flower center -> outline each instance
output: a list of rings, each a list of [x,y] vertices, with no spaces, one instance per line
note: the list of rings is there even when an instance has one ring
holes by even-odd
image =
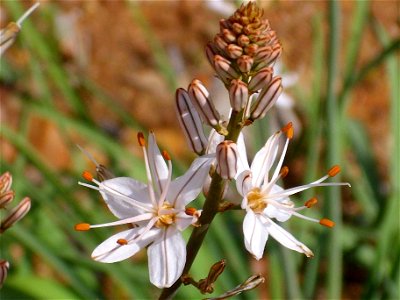
[[[168,226],[175,222],[175,217],[176,213],[174,212],[168,213],[167,211],[172,209],[174,208],[170,203],[166,202],[164,202],[162,206],[159,208],[158,213],[158,219],[156,223],[155,224],[156,227],[160,228]]]
[[[267,204],[265,200],[265,196],[264,195],[259,188],[254,188],[247,194],[248,206],[256,213],[262,213],[267,206]]]

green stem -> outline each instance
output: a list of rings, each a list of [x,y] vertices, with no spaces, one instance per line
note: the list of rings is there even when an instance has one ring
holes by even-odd
[[[326,160],[328,168],[340,162],[341,154],[341,147],[340,143],[341,137],[341,118],[338,107],[338,101],[335,89],[337,84],[338,64],[338,58],[340,46],[340,2],[333,0],[329,2],[329,20],[330,34],[328,54],[328,75],[327,98],[326,108],[327,110],[327,156]],[[340,236],[342,228],[342,212],[340,190],[335,186],[325,190],[326,195],[327,209],[327,215],[336,222],[336,227],[330,232],[327,246],[329,250],[328,254],[327,295],[327,299],[340,299],[342,286],[341,278],[342,272],[342,248]]]

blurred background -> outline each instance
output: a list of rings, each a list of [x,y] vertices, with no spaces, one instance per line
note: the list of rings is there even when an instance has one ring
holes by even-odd
[[[1,174],[8,170],[13,174],[14,206],[25,196],[32,198],[32,208],[25,218],[1,235],[0,257],[11,262],[8,277],[0,293],[1,299],[155,299],[160,292],[149,283],[146,252],[142,251],[129,260],[110,265],[91,261],[90,255],[95,246],[114,232],[113,227],[75,233],[73,225],[80,222],[103,223],[115,220],[98,193],[78,185],[83,170],[95,171],[95,166],[75,145],[80,145],[117,176],[130,176],[143,181],[145,175],[141,152],[136,141],[137,131],[155,130],[160,146],[171,153],[175,176],[179,176],[195,157],[188,149],[174,111],[175,88],[187,86],[194,77],[202,80],[209,89],[222,114],[228,115],[229,98],[224,88],[216,79],[205,57],[204,46],[219,30],[219,20],[232,14],[237,3],[225,1],[42,1],[40,6],[24,23],[15,43],[1,58],[0,78],[1,130]],[[261,273],[267,280],[256,289],[241,295],[236,299],[400,299],[399,183],[400,179],[399,1],[259,1],[282,44],[284,51],[274,72],[282,76],[285,93],[267,117],[245,131],[253,155],[274,130],[290,121],[294,121],[295,135],[285,161],[291,171],[283,183],[285,187],[304,184],[322,176],[332,164],[340,164],[343,171],[340,179],[351,183],[352,188],[315,189],[296,196],[300,204],[316,194],[321,202],[306,214],[313,217],[329,217],[338,224],[331,230],[293,217],[285,226],[299,239],[312,249],[316,255],[313,260],[281,247],[272,238],[268,241],[264,259],[256,261],[244,250],[242,231],[243,211],[228,212],[218,216],[190,273],[197,279],[205,278],[212,264],[223,258],[227,259],[227,267],[217,282],[212,296],[217,296],[241,283],[251,275]],[[34,2],[27,1],[0,1],[0,29],[19,18]],[[180,289],[176,299],[198,299],[205,298],[195,288],[188,286]]]

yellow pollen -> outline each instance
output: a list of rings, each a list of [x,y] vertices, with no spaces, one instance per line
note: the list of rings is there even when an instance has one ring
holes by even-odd
[[[90,224],[86,223],[78,223],[80,224],[76,224],[74,227],[75,230],[78,231],[86,231],[90,230]]]
[[[259,188],[254,188],[247,194],[248,206],[256,213],[261,213],[267,206],[267,204],[264,199],[264,196]]]
[[[340,166],[336,165],[334,166],[328,171],[328,175],[331,177],[334,177],[335,176],[341,171]]]
[[[319,223],[320,224],[327,227],[331,228],[335,226],[335,223],[332,221],[328,219],[324,218],[320,220]]]
[[[159,228],[163,227],[168,226],[175,222],[175,213],[170,213],[172,214],[164,214],[160,215],[159,213],[158,219],[155,225],[155,226]],[[164,210],[173,209],[173,207],[170,203],[166,202],[164,202],[164,203],[160,209],[158,210]]]
[[[82,176],[85,180],[90,181],[94,180],[93,179],[93,175],[88,171],[84,171],[82,174]]]
[[[314,197],[310,199],[305,202],[304,206],[307,206],[305,207],[310,208],[315,205],[318,201],[316,197]]]

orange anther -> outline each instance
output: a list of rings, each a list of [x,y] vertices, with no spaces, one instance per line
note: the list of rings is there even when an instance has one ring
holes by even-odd
[[[84,171],[82,174],[82,176],[85,180],[90,181],[94,180],[93,179],[93,175],[88,171]]]
[[[331,228],[335,226],[335,223],[332,221],[328,219],[324,218],[320,220],[319,223],[324,226]]]
[[[289,168],[287,166],[283,166],[280,171],[280,174],[281,178],[285,178],[288,174],[289,172]]]
[[[281,131],[285,133],[288,139],[292,139],[294,134],[294,130],[293,127],[292,122],[290,122],[282,128]]]
[[[328,175],[331,177],[334,177],[335,176],[341,171],[340,166],[336,165],[334,166],[328,171]]]
[[[163,149],[162,154],[165,160],[169,160],[167,161],[171,160],[171,158],[169,154],[165,149],[164,151]]]
[[[90,224],[86,223],[78,223],[80,224],[76,224],[74,227],[75,230],[78,231],[86,231],[90,230]]]
[[[194,215],[196,212],[197,211],[196,208],[192,207],[187,207],[185,210],[185,212],[187,215],[194,216]]]
[[[141,132],[139,132],[137,136],[139,145],[142,147],[144,147],[146,144],[144,136],[145,135]]]
[[[119,245],[127,245],[128,243],[129,242],[125,239],[118,239],[117,242]]]
[[[315,205],[318,201],[316,197],[314,197],[310,199],[305,202],[304,206],[307,206],[305,207],[310,208]]]

